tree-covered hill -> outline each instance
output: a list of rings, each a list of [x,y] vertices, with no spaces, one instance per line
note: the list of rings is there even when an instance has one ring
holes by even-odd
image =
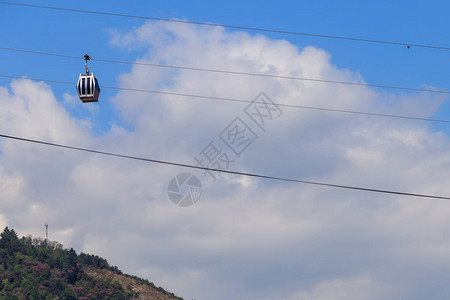
[[[147,281],[134,276],[124,274],[116,267],[110,266],[106,260],[97,256],[82,253],[78,255],[73,249],[64,249],[62,245],[56,242],[29,237],[19,238],[14,230],[6,227],[0,235],[0,299],[10,300],[15,299],[49,299],[54,300],[59,299],[76,300],[99,299],[150,299],[161,300],[182,299]]]

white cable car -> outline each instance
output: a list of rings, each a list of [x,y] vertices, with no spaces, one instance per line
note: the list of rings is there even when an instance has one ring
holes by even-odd
[[[86,74],[80,74],[77,85],[77,89],[79,97],[83,103],[92,102],[98,102],[100,91],[100,87],[97,79],[94,74],[89,72],[89,68],[86,61],[90,60],[89,55],[85,54],[84,58],[86,62]]]

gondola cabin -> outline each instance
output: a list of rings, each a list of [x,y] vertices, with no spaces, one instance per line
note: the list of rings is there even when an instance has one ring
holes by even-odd
[[[92,72],[87,74],[80,74],[79,77],[77,85],[77,89],[79,97],[82,101],[83,103],[92,102],[98,102],[98,100],[100,92],[100,87],[97,79]]]

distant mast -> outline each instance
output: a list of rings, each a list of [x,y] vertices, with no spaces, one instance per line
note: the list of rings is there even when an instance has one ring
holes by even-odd
[[[46,235],[45,239],[48,240],[48,225],[46,222],[45,226],[46,230]]]

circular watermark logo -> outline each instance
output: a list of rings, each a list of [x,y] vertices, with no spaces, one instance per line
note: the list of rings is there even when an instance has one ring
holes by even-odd
[[[182,207],[187,207],[191,206],[197,202],[200,198],[202,193],[202,188],[200,180],[196,176],[189,173],[180,173],[171,179],[168,185],[168,196],[171,201],[176,205]]]

